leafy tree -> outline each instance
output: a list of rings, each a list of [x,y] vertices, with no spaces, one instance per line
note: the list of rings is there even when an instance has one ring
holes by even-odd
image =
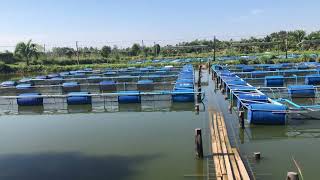
[[[135,43],[135,45],[134,43],[132,47],[131,48],[131,54],[132,56],[136,56],[140,53],[140,49],[141,49],[140,45]]]
[[[27,67],[28,65],[29,67],[29,62],[31,58],[36,57],[34,58],[38,58],[39,54],[38,48],[40,47],[36,44],[31,42],[33,41],[31,40],[30,39],[27,43],[21,42],[16,45],[14,53],[16,56],[21,58],[25,60],[26,60]]]
[[[112,51],[110,46],[103,46],[100,53],[101,53],[102,56],[106,58],[109,57]]]
[[[155,44],[154,47],[154,53],[157,57],[160,53],[161,48],[159,44]]]

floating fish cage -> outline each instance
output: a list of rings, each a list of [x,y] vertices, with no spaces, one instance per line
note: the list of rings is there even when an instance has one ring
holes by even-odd
[[[283,63],[285,64],[265,65],[250,65],[255,69],[252,71],[244,70],[242,69],[249,66],[243,65],[227,66],[219,65],[212,66],[213,76],[217,88],[221,89],[227,100],[229,100],[232,110],[245,112],[245,116],[250,124],[285,124],[290,118],[301,117],[305,117],[318,119],[320,112],[320,101],[318,88],[320,83],[320,63],[302,63],[298,64],[290,63]]]
[[[162,68],[139,68],[139,71],[135,71],[137,68],[129,68],[125,70],[113,71],[107,71],[116,73],[119,77],[104,77],[100,71],[89,70],[64,72],[42,76],[38,76],[34,78],[23,78],[23,81],[10,81],[3,82],[0,91],[3,94],[0,97],[1,106],[16,106],[20,108],[20,106],[42,106],[44,111],[53,110],[65,109],[65,106],[72,108],[87,106],[93,111],[97,109],[119,109],[122,104],[138,104],[142,107],[151,102],[165,102],[170,106],[174,103],[194,103],[195,97],[199,92],[194,91],[194,70],[192,65],[187,65],[177,68],[170,67]],[[143,73],[138,77],[130,77],[133,81],[120,82],[118,78],[129,77],[128,75],[122,75],[123,72],[128,73]],[[55,83],[46,85],[39,85],[41,81],[51,82],[51,80]],[[164,72],[169,72],[170,76],[166,73],[149,75],[145,78],[145,74],[158,73],[159,71]],[[73,78],[76,76],[82,76],[78,78]],[[154,77],[159,78],[156,81]],[[85,81],[87,83],[80,83]],[[13,88],[15,91],[11,91]]]

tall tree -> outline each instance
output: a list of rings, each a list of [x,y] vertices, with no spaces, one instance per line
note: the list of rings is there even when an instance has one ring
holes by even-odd
[[[110,46],[103,46],[100,53],[101,53],[102,56],[106,58],[109,57],[110,53],[111,55],[111,51],[112,51]]]
[[[140,53],[140,49],[141,49],[139,44],[135,44],[137,43],[133,44],[133,46],[131,48],[131,55],[136,56]]]
[[[154,52],[157,57],[160,53],[161,48],[159,44],[155,44],[154,47]]]
[[[32,40],[29,40],[27,43],[21,42],[16,45],[14,53],[17,56],[25,60],[26,60],[27,67],[28,65],[29,67],[29,62],[32,57],[38,58],[39,54],[38,47],[38,45],[34,43],[32,43]]]

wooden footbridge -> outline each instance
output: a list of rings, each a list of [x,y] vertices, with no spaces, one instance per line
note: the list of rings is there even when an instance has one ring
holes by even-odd
[[[210,129],[211,145],[212,151],[215,170],[216,179],[221,180],[249,180],[250,178],[245,166],[241,158],[237,148],[232,147],[229,140],[224,118],[221,112],[218,112],[211,108],[209,111],[209,123]]]

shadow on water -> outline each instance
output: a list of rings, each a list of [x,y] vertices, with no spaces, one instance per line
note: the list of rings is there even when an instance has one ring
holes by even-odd
[[[44,107],[42,106],[18,106],[18,113],[21,114],[43,114],[44,110]]]
[[[88,113],[92,111],[92,105],[90,104],[86,104],[88,105],[68,105],[68,113]]]
[[[125,156],[116,155],[106,156],[89,156],[78,153],[43,153],[41,154],[19,154],[0,156],[0,179],[5,180],[19,180],[17,179],[32,180],[38,179],[55,180],[73,179],[82,180],[89,179],[100,180],[111,179],[118,180],[127,179],[136,174],[141,173],[136,167],[147,161],[162,157],[162,155],[158,154],[151,155]]]

